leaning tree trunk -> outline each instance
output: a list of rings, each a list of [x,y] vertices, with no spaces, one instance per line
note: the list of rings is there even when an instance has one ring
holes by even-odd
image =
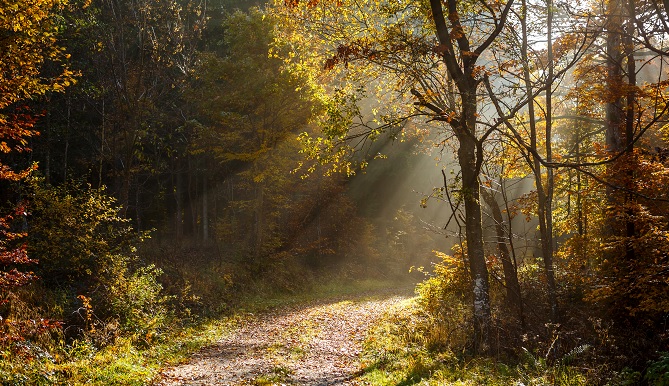
[[[484,200],[490,209],[495,224],[496,238],[498,250],[501,258],[504,275],[504,282],[506,289],[506,300],[509,308],[516,312],[522,322],[524,318],[522,304],[521,292],[516,268],[512,260],[507,244],[507,233],[504,228],[504,221],[501,210],[497,201],[493,195],[485,189],[481,189],[481,195]]]
[[[490,339],[491,311],[489,293],[489,283],[483,241],[482,216],[480,200],[480,187],[477,157],[477,143],[473,136],[467,135],[459,136],[460,144],[458,155],[462,178],[462,193],[465,210],[465,224],[467,247],[467,256],[469,264],[472,283],[474,315],[474,348],[476,352],[486,353],[490,348]]]

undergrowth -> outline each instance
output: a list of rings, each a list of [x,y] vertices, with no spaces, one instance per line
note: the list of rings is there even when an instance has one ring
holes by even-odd
[[[469,280],[461,250],[455,247],[455,256],[437,253],[441,260],[416,288],[417,296],[396,305],[371,329],[363,349],[361,379],[372,385],[520,385],[583,386],[587,385],[618,386],[641,385],[662,386],[669,385],[669,352],[659,352],[649,359],[632,358],[628,353],[633,352],[635,342],[613,329],[600,319],[586,317],[590,314],[583,303],[573,303],[569,313],[565,312],[563,325],[549,323],[535,300],[542,295],[532,285],[525,288],[525,307],[530,310],[521,321],[510,315],[503,300],[503,288],[494,284],[491,289],[493,324],[491,328],[491,347],[486,353],[474,352],[471,334],[472,329],[471,298],[468,294]],[[529,282],[540,280],[539,270],[528,264],[518,272]],[[619,340],[625,342],[628,348],[620,347]]]
[[[574,367],[563,365],[550,365],[541,357],[527,351],[520,357],[513,360],[501,360],[494,358],[472,357],[466,354],[463,347],[442,342],[438,346],[434,337],[450,335],[435,333],[431,318],[419,303],[418,298],[413,298],[399,304],[387,313],[383,320],[373,328],[365,343],[362,366],[362,379],[373,385],[497,385],[501,386],[514,385],[546,385],[577,386],[590,384],[587,378]]]
[[[249,294],[239,301],[234,309],[228,309],[226,314],[197,319],[189,325],[184,325],[171,320],[175,327],[163,330],[159,337],[154,337],[149,345],[132,336],[119,337],[109,344],[101,346],[91,339],[77,339],[69,342],[57,336],[52,338],[51,345],[47,348],[26,341],[24,351],[21,356],[9,350],[0,351],[0,385],[145,385],[156,381],[161,368],[182,362],[199,349],[216,341],[232,330],[251,315],[276,308],[345,297],[355,294],[361,296],[373,296],[390,287],[391,283],[377,280],[357,281],[332,281],[297,294],[281,292]]]

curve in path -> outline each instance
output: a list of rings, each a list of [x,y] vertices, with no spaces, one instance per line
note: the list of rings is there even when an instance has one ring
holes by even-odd
[[[360,372],[359,359],[363,341],[369,328],[386,310],[407,297],[396,296],[383,299],[356,301],[341,301],[325,304],[304,306],[293,309],[264,314],[249,320],[236,331],[215,344],[200,351],[188,363],[163,371],[159,386],[191,385],[358,385],[356,379]]]

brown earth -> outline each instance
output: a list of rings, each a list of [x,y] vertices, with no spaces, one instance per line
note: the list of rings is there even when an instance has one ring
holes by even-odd
[[[407,297],[395,295],[371,300],[341,300],[284,309],[249,317],[238,329],[215,344],[202,350],[193,356],[189,362],[163,371],[158,386],[186,385],[359,385],[364,384],[359,378],[361,371],[359,359],[363,341],[370,327],[386,310]]]

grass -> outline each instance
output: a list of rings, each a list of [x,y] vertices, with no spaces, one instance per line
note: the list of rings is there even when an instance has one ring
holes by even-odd
[[[361,380],[370,384],[382,386],[387,385],[401,386],[412,385],[435,385],[446,386],[485,385],[496,386],[519,385],[583,386],[589,384],[587,378],[573,368],[566,366],[550,366],[528,353],[525,358],[511,363],[507,363],[491,358],[469,358],[448,348],[428,349],[431,344],[428,338],[429,323],[416,303],[416,299],[409,299],[399,304],[387,313],[384,317],[371,331],[364,345]]]
[[[241,322],[255,314],[269,311],[281,307],[289,307],[335,299],[355,297],[366,298],[378,296],[395,283],[380,281],[355,281],[339,282],[333,281],[303,293],[293,294],[287,293],[251,296],[242,301],[237,309],[219,317],[201,321],[196,325],[172,330],[164,333],[149,345],[138,345],[129,337],[119,338],[112,344],[100,349],[84,341],[76,341],[68,346],[62,345],[51,353],[39,356],[34,354],[30,359],[16,357],[7,352],[0,352],[0,384],[13,385],[53,385],[57,384],[78,385],[146,385],[156,380],[161,369],[173,365],[183,362],[199,349],[211,344],[233,331]],[[277,363],[277,370],[263,379],[258,379],[256,384],[271,384],[279,381],[287,375]],[[296,361],[304,354],[302,348],[298,345],[291,348],[290,357]]]
[[[218,320],[211,320],[196,326],[169,333],[149,347],[136,347],[130,338],[119,338],[113,344],[98,350],[90,343],[78,341],[71,346],[60,347],[55,355],[49,358],[26,360],[10,360],[8,356],[0,360],[0,380],[2,384],[23,385],[48,385],[57,384],[80,385],[146,385],[153,381],[162,367],[183,361],[200,348],[212,343],[219,337],[231,331],[237,324],[239,317],[233,316]]]

